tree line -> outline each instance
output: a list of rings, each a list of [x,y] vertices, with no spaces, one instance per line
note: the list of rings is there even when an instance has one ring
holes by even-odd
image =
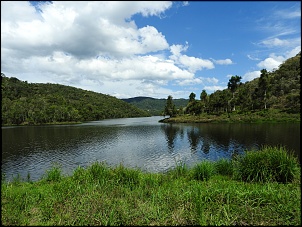
[[[150,114],[145,111],[114,97],[65,85],[46,83],[48,84],[38,83],[29,83],[26,81],[22,81],[14,77],[6,77],[6,75],[1,72],[2,114],[2,125],[42,124],[49,123],[72,122],[77,122],[99,120],[111,118],[137,117],[150,116]]]
[[[211,114],[218,114],[227,113],[229,114],[234,111],[241,113],[245,113],[251,111],[257,111],[270,108],[277,109],[290,113],[300,113],[300,62],[301,52],[294,57],[288,59],[276,69],[270,72],[262,68],[260,77],[248,82],[244,83],[241,82],[242,77],[237,75],[231,77],[227,85],[227,89],[216,91],[209,95],[204,89],[200,94],[200,100],[196,100],[196,94],[192,92],[189,96],[189,101],[186,107],[177,109],[173,103],[173,98],[170,94],[167,99],[163,115],[175,116],[184,114],[197,115],[204,113]]]

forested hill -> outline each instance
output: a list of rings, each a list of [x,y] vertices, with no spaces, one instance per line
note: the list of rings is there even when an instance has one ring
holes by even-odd
[[[226,113],[230,114],[231,113],[237,113],[247,115],[252,112],[259,112],[260,115],[269,110],[275,110],[279,112],[291,114],[300,114],[300,98],[301,86],[300,81],[301,73],[300,66],[301,52],[295,56],[288,59],[278,66],[280,67],[270,72],[265,69],[260,70],[260,77],[254,79],[254,80],[243,83],[240,82],[242,76],[232,76],[227,85],[228,88],[216,91],[209,96],[205,90],[200,91],[200,95],[192,93],[188,94],[189,102],[187,106],[182,110],[178,110],[172,106],[174,100],[170,100],[170,106],[165,107],[165,114],[172,116],[187,114],[194,116],[202,114],[211,114],[220,115]],[[201,100],[196,100],[195,97],[201,97]]]
[[[159,99],[148,97],[133,97],[135,98],[122,99],[122,100],[132,104],[141,109],[144,110],[148,111],[151,115],[162,115],[166,105],[167,99]],[[173,102],[175,106],[176,109],[182,108],[187,106],[189,99],[173,99]]]
[[[58,84],[29,83],[25,81],[22,81],[14,77],[8,77],[1,72],[2,117],[2,125],[38,124],[53,123],[68,122],[89,121],[113,118],[136,117],[151,116],[148,112],[142,110],[133,105],[111,96],[95,92]]]

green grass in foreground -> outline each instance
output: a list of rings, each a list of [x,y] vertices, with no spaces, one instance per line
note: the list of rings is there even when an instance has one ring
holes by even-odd
[[[85,169],[78,167],[71,176],[63,176],[59,167],[55,166],[47,172],[41,180],[36,182],[21,182],[19,178],[10,183],[2,179],[1,192],[1,215],[2,225],[297,225],[301,226],[301,202],[300,165],[296,159],[282,148],[270,147],[264,147],[260,152],[248,151],[245,155],[234,160],[227,160],[223,159],[216,162],[204,161],[189,169],[185,164],[181,163],[166,173],[145,173],[137,169],[129,169],[121,165],[112,168],[103,163],[95,163]]]

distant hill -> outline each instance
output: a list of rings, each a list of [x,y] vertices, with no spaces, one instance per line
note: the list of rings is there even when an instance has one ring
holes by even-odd
[[[151,116],[149,113],[136,107],[136,106],[111,96],[95,92],[58,84],[29,83],[25,81],[22,81],[14,77],[7,77],[1,72],[2,118],[2,125],[38,124],[68,122],[89,121],[106,119],[111,118],[141,117],[146,116]]]
[[[139,96],[141,97],[136,97],[125,99],[120,99],[128,103],[132,104],[141,109],[147,111],[152,115],[162,115],[162,113],[165,107],[167,100],[168,99],[158,99],[150,97],[145,97]],[[173,99],[173,104],[175,104],[176,109],[187,106],[189,100],[187,99]]]

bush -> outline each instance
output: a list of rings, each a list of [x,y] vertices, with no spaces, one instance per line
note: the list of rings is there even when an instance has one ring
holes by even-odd
[[[274,181],[283,183],[292,182],[299,176],[300,172],[300,165],[298,161],[294,156],[294,155],[288,152],[282,147],[279,148],[277,147],[264,146],[261,150],[257,151],[246,151],[246,154],[238,158],[236,162],[235,172],[236,172],[235,177],[241,180],[249,182],[272,182]]]

